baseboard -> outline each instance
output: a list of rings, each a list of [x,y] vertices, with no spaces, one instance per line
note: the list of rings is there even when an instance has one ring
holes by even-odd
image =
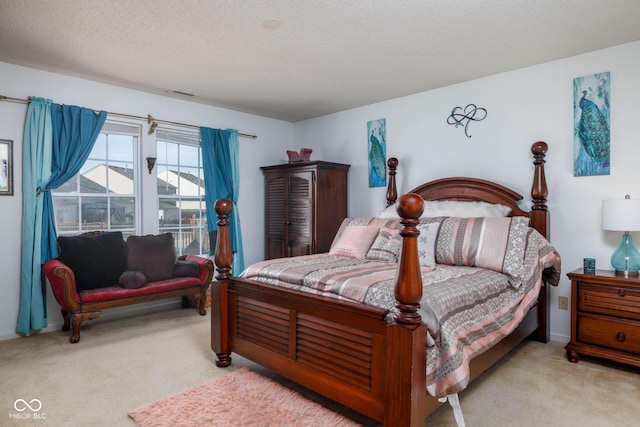
[[[103,311],[101,315],[96,319],[89,321],[92,322],[109,321],[149,314],[182,307],[182,299],[179,297],[126,306],[113,308]],[[62,316],[58,310],[53,315],[49,312],[49,325],[41,330],[34,333],[38,334],[61,330],[63,323]],[[0,335],[0,341],[23,337],[24,336],[14,333],[4,333]]]
[[[567,335],[566,335],[551,333],[550,336],[550,340],[558,343],[562,343],[563,345],[569,342],[571,338]]]

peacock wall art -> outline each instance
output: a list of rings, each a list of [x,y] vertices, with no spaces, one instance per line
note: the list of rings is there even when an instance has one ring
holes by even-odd
[[[610,90],[610,73],[606,72],[574,79],[574,176],[610,175],[610,104],[609,100]]]
[[[377,187],[386,186],[386,119],[378,119],[367,122],[368,142],[368,161],[369,187]]]

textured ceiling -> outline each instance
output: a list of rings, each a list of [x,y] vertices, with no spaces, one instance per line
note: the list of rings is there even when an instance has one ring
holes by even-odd
[[[56,72],[293,122],[629,42],[640,40],[640,1],[634,0],[323,0],[109,0],[0,0],[0,61]],[[266,28],[263,21],[274,18],[283,21],[278,29]],[[171,90],[193,93],[194,97],[171,94]]]

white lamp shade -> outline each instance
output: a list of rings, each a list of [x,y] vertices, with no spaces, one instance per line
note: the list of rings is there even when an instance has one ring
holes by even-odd
[[[640,199],[633,199],[627,198],[625,199],[617,199],[603,200],[602,211],[602,227],[604,230],[619,231],[640,231]]]

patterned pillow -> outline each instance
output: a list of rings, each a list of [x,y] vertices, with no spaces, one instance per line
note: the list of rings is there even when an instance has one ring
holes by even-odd
[[[417,226],[420,233],[417,239],[418,251],[420,265],[430,267],[435,266],[436,263],[435,258],[435,245],[440,225],[439,221],[438,222],[422,223]]]
[[[365,258],[368,251],[379,232],[379,227],[371,226],[349,226],[344,230],[339,239],[330,250],[329,255],[357,258]]]
[[[399,233],[400,230],[397,228],[381,227],[375,240],[367,253],[366,258],[369,259],[390,262],[397,262],[397,258],[400,252],[402,242],[402,238]]]
[[[489,217],[487,218],[445,218],[441,223],[436,244],[436,262],[442,264],[472,266],[485,268],[508,274],[513,279],[512,284],[516,286],[523,281],[524,257],[527,236],[530,230],[528,217]]]

